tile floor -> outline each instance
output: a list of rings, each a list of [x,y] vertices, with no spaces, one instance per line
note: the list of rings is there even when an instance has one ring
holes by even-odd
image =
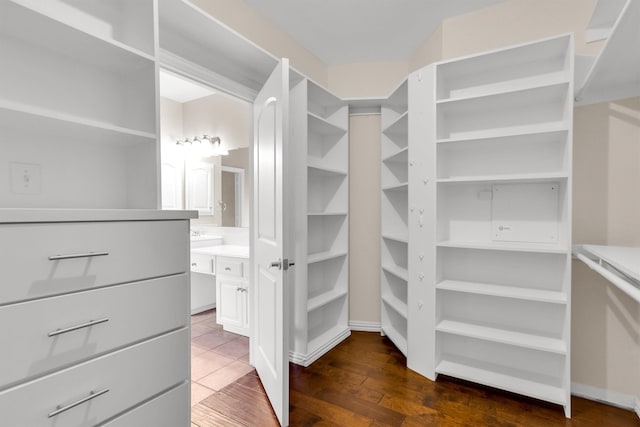
[[[191,403],[192,407],[252,371],[253,367],[249,365],[249,338],[225,331],[215,321],[215,309],[191,316]]]

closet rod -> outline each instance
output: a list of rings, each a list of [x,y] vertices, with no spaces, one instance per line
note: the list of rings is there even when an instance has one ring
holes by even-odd
[[[636,287],[630,282],[600,265],[582,253],[576,251],[575,253],[576,257],[585,263],[589,267],[601,275],[621,290],[627,294],[637,302],[640,303],[640,288]],[[614,269],[616,267],[610,267]]]

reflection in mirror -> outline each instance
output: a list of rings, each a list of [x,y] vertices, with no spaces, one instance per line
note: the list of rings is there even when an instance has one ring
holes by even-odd
[[[220,206],[222,210],[222,226],[229,227],[248,227],[249,219],[248,205],[249,191],[248,187],[249,183],[248,177],[245,172],[249,170],[249,157],[248,148],[241,148],[229,151],[229,155],[222,158],[221,193]]]

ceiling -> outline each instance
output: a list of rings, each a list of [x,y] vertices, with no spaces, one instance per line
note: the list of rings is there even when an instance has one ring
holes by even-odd
[[[444,19],[474,11],[506,0],[267,0],[243,0],[250,6],[286,33],[328,65],[363,62],[407,60],[412,54],[438,27]]]

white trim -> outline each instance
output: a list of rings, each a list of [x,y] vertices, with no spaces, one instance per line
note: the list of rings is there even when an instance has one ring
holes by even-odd
[[[256,98],[257,94],[255,90],[221,75],[212,70],[203,67],[164,49],[159,49],[159,61],[160,67],[180,76],[188,78],[203,85],[207,86],[229,95],[251,102]]]
[[[611,390],[604,389],[588,385],[571,382],[571,393],[576,396],[600,402],[625,409],[630,410],[635,410],[638,414],[638,400],[635,396]]]
[[[203,306],[195,307],[197,308],[192,308],[190,314],[191,315],[197,314],[202,312],[216,308],[216,303],[211,303],[213,304],[208,304]]]
[[[640,398],[639,396],[636,400],[635,411],[639,418],[640,418]]]
[[[244,192],[245,184],[245,169],[222,165],[222,172],[229,172],[234,174],[235,207],[235,221],[236,227],[245,227],[248,225],[243,223],[243,212],[244,208],[243,204],[245,196]]]
[[[349,326],[352,331],[376,332],[382,333],[381,326],[381,322],[357,321],[349,321]]]
[[[351,329],[346,329],[334,338],[323,345],[311,353],[305,354],[294,352],[289,352],[289,360],[294,363],[302,366],[307,367],[317,360],[340,343],[351,335]]]

